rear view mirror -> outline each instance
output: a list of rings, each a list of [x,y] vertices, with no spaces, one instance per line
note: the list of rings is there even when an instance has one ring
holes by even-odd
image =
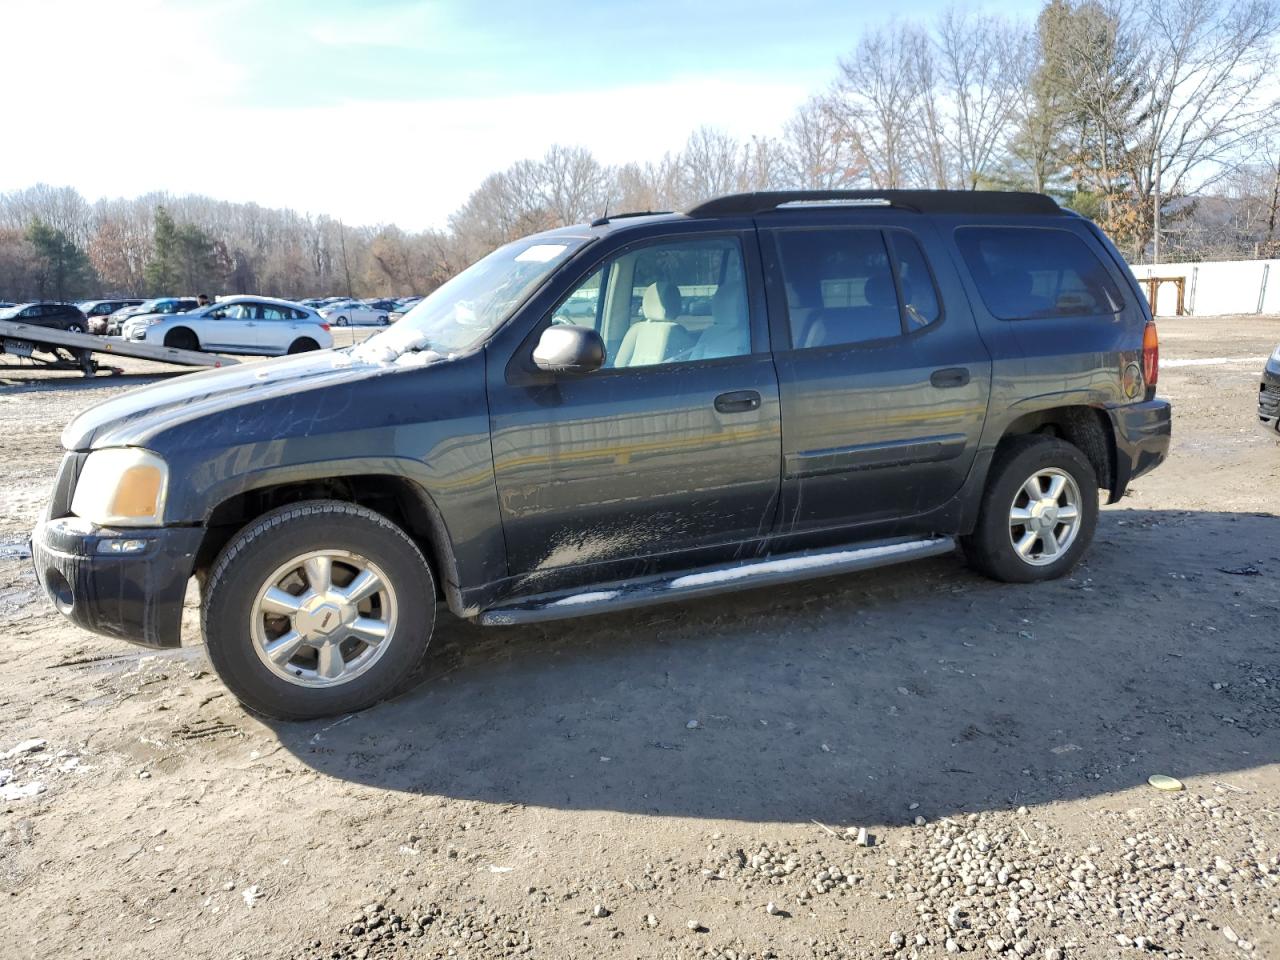
[[[567,324],[557,324],[549,327],[543,332],[532,356],[534,365],[541,370],[554,373],[585,374],[603,367],[606,356],[605,344],[599,334],[591,328]]]

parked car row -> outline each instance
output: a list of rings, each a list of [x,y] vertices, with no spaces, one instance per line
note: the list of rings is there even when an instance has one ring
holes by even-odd
[[[333,344],[328,322],[316,310],[290,301],[258,296],[234,296],[201,305],[197,298],[180,297],[87,301],[77,304],[44,301],[0,306],[0,319],[63,330],[68,332],[118,336],[127,340],[191,350],[252,355],[278,355],[330,348]]]
[[[337,297],[321,298],[308,298],[297,301],[303,305],[316,310],[335,326],[375,325],[380,326],[395,322],[422,299],[419,295],[396,299],[362,299]]]
[[[110,336],[122,336],[125,323],[135,317],[154,314],[169,315],[187,312],[199,306],[199,300],[191,297],[164,297],[147,300],[136,300],[105,316],[89,317],[89,332]]]

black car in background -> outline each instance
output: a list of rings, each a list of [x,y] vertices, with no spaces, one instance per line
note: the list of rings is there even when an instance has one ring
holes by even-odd
[[[87,300],[77,304],[87,319],[89,333],[102,334],[106,332],[107,318],[113,313],[123,308],[137,306],[144,302],[143,298],[119,298],[115,299]]]
[[[83,312],[73,304],[47,301],[19,304],[0,311],[0,319],[82,333],[87,331],[87,321]]]
[[[1258,412],[1260,426],[1266,436],[1275,441],[1280,441],[1280,346],[1277,346],[1265,365],[1260,386]]]

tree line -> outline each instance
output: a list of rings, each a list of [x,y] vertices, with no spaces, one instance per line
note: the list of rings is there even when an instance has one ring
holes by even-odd
[[[40,185],[0,196],[0,299],[184,292],[380,296],[425,293],[492,248],[532,231],[588,220],[606,211],[679,210],[717,194],[764,189],[900,188],[1019,189],[1042,191],[1099,222],[1130,260],[1280,257],[1280,115],[1273,85],[1280,17],[1274,0],[1050,0],[1031,23],[954,7],[926,21],[893,20],[864,31],[836,66],[829,88],[814,93],[778,131],[742,140],[710,125],[693,131],[684,146],[652,161],[605,165],[584,146],[559,146],[486,177],[442,229],[410,233],[393,225],[351,226],[333,218],[195,196],[156,195],[89,202],[72,188]]]

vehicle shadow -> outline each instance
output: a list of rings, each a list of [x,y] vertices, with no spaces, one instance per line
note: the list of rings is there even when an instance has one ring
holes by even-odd
[[[443,617],[421,684],[398,699],[348,719],[275,725],[283,745],[316,770],[333,777],[392,790],[503,803],[755,821],[892,824],[914,817],[1067,799],[1125,789],[1158,772],[1191,778],[1280,761],[1280,517],[1258,514],[1106,510],[1090,558],[1070,579],[1034,586],[1001,585],[982,579],[951,558],[665,607],[529,627],[481,629]]]

